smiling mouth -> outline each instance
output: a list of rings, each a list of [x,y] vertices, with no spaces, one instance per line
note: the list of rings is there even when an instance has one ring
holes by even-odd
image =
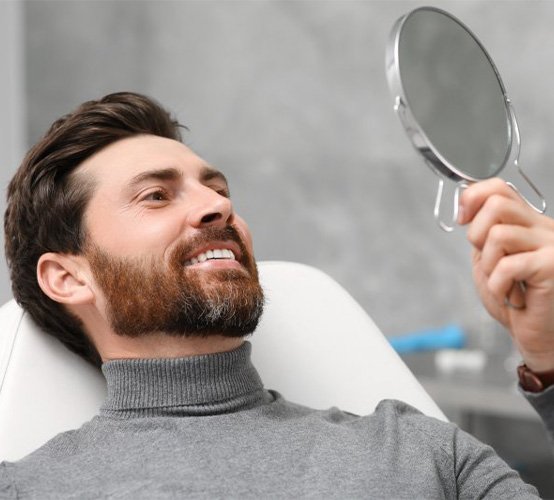
[[[209,260],[236,260],[235,255],[231,250],[227,249],[211,249],[201,253],[190,259],[185,262],[185,266],[192,265],[199,263],[205,262]]]

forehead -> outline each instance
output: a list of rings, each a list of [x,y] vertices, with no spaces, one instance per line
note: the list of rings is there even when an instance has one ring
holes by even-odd
[[[141,135],[120,140],[104,148],[83,162],[76,170],[77,175],[82,175],[91,180],[97,189],[126,185],[134,178],[144,172],[153,170],[174,169],[184,176],[201,176],[210,166],[185,145],[175,140],[151,135]]]

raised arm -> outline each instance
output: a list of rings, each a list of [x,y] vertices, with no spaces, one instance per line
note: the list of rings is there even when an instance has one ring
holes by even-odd
[[[488,312],[508,329],[525,363],[530,370],[546,380],[554,377],[554,220],[537,212],[527,205],[517,193],[500,179],[492,179],[471,185],[462,195],[459,222],[467,225],[467,236],[473,247],[473,275],[479,294]],[[531,402],[541,414],[550,432],[554,437],[554,384],[537,395],[527,395]]]

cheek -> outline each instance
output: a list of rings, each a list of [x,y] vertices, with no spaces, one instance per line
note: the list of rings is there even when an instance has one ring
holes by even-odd
[[[239,216],[235,216],[235,227],[239,232],[249,252],[253,255],[253,242],[251,233],[245,221]]]
[[[91,217],[87,226],[91,240],[102,249],[116,255],[150,255],[164,252],[166,247],[172,243],[179,235],[181,229],[177,224],[171,223],[171,219],[147,217],[127,217],[123,214],[96,213]]]

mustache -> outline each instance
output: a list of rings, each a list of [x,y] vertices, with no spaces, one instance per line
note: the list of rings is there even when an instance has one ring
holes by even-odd
[[[234,226],[230,225],[222,228],[209,227],[201,230],[201,232],[192,238],[179,244],[175,249],[170,259],[173,264],[181,267],[185,262],[188,256],[197,248],[213,241],[233,241],[239,246],[241,255],[238,260],[242,265],[247,267],[251,257],[239,232]]]

